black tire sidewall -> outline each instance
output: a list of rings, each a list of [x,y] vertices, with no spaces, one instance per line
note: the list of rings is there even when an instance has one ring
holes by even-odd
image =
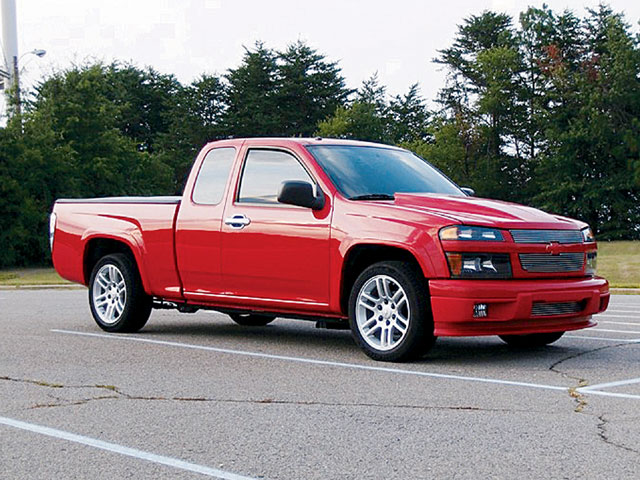
[[[352,288],[348,303],[349,311],[349,322],[354,339],[360,348],[370,357],[376,360],[395,362],[414,358],[425,352],[433,343],[433,325],[428,305],[428,293],[425,280],[421,273],[405,262],[393,261],[375,263],[364,270],[357,278]],[[377,350],[365,341],[358,328],[356,318],[356,304],[360,291],[365,283],[372,277],[378,275],[386,275],[392,278],[401,285],[407,295],[410,311],[409,325],[407,332],[399,345],[390,350],[385,351]]]

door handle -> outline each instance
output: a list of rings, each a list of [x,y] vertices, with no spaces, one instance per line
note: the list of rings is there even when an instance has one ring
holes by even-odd
[[[225,218],[224,223],[229,226],[233,229],[241,229],[250,224],[251,223],[250,219],[243,214],[237,214],[230,217]]]

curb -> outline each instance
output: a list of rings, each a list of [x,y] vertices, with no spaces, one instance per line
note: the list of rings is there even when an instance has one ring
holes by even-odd
[[[636,295],[640,295],[640,288],[610,288],[610,293],[613,294],[619,294]]]

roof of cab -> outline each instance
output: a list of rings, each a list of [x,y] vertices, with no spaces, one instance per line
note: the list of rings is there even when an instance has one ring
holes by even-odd
[[[392,145],[356,140],[331,138],[313,137],[251,137],[247,138],[233,138],[215,141],[209,143],[221,144],[238,145],[245,142],[250,145],[262,145],[269,146],[284,145],[293,143],[301,145],[334,145],[357,146],[380,147],[401,150],[401,148]]]

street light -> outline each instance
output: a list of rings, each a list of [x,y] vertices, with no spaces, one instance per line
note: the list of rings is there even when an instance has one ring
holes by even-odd
[[[47,52],[43,49],[34,49],[21,55],[19,58],[13,56],[13,75],[10,72],[0,69],[0,81],[3,90],[4,88],[4,83],[5,79],[10,79],[13,77],[13,84],[15,91],[16,112],[19,116],[21,112],[21,103],[19,79],[19,71],[18,64],[25,56],[33,54],[39,58],[42,58]]]
[[[34,49],[34,50],[27,52],[26,52],[20,56],[19,60],[20,60],[27,55],[33,54],[34,55],[40,58],[41,58],[47,54],[46,50],[42,49]]]

